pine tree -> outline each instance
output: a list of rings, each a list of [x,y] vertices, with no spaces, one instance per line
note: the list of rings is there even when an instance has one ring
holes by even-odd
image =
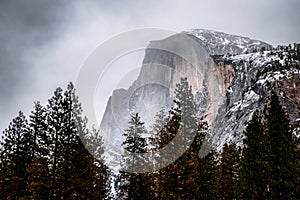
[[[87,119],[81,116],[82,112],[81,106],[76,95],[74,86],[70,83],[65,93],[59,88],[54,92],[54,96],[50,98],[47,107],[43,107],[39,102],[35,103],[34,109],[29,117],[30,123],[28,124],[22,112],[13,121],[5,132],[1,143],[0,162],[0,191],[1,199],[105,199],[110,198],[110,180],[109,171],[101,159],[103,153],[102,140],[98,131],[93,130],[91,133],[86,127]]]
[[[94,130],[90,132],[86,129],[87,119],[82,117],[82,109],[77,97],[75,94],[75,89],[72,83],[70,83],[65,91],[60,105],[62,110],[60,130],[59,141],[62,144],[58,151],[62,159],[58,165],[60,172],[59,182],[61,185],[60,196],[66,199],[74,198],[81,199],[91,199],[106,198],[110,196],[110,180],[107,167],[100,160],[103,153],[102,142],[98,132]],[[90,153],[86,148],[91,146],[97,149],[89,149]]]
[[[160,110],[160,111],[156,113],[153,125],[151,126],[152,130],[150,131],[151,139],[150,144],[151,142],[151,146],[153,146],[152,151],[156,152],[155,151],[162,148],[167,144],[168,144],[167,142],[162,139],[165,137],[167,137],[168,133],[166,129],[167,127],[168,122],[170,121],[170,117],[168,115],[167,117],[167,112],[163,109]],[[165,144],[163,143],[165,142]]]
[[[280,104],[278,97],[274,91],[272,91],[270,101],[265,108],[264,112],[265,118],[266,137],[268,149],[268,154],[267,161],[270,166],[270,180],[269,184],[270,186],[271,198],[278,199],[290,199],[297,198],[296,189],[297,177],[299,177],[299,167],[296,156],[298,149],[295,138],[293,137],[292,130],[291,125],[290,127],[288,116]]]
[[[50,172],[51,180],[50,198],[54,198],[58,197],[66,199],[71,198],[76,195],[76,188],[78,188],[78,182],[82,182],[87,179],[76,179],[78,171],[74,166],[79,163],[74,162],[75,158],[79,155],[85,156],[85,151],[80,146],[79,132],[84,132],[85,124],[86,122],[82,119],[81,114],[82,110],[75,92],[74,86],[71,82],[67,87],[67,90],[63,93],[62,89],[58,88],[55,92],[53,97],[49,101],[47,109],[47,120],[50,142],[51,140],[50,149],[51,158],[50,163]]]
[[[102,138],[99,131],[93,127],[91,131],[87,131],[86,135],[78,139],[78,145],[76,145],[76,150],[72,158],[72,171],[76,172],[73,178],[77,182],[75,186],[75,196],[79,199],[107,199],[111,197],[111,191],[109,169],[105,165],[103,161],[103,155],[104,151]]]
[[[177,84],[175,91],[175,106],[174,113],[180,116],[180,127],[177,134],[181,132],[185,135],[184,139],[189,140],[191,139],[190,146],[184,147],[186,150],[184,154],[178,159],[178,163],[179,177],[178,176],[179,184],[179,197],[186,199],[195,198],[200,195],[205,193],[202,188],[204,186],[200,180],[204,178],[210,181],[210,178],[214,179],[215,174],[214,169],[215,165],[213,152],[203,159],[199,159],[199,152],[204,139],[207,133],[207,124],[197,117],[199,107],[194,100],[194,96],[192,92],[192,88],[189,84],[187,78],[182,78],[180,84]],[[203,174],[205,170],[210,168],[211,169],[207,174]],[[191,184],[195,186],[192,189],[189,185]],[[192,139],[191,136],[195,136]],[[212,155],[211,159],[209,156]]]
[[[17,199],[24,198],[29,195],[29,192],[27,184],[28,178],[29,176],[26,169],[30,165],[32,156],[32,147],[33,139],[30,132],[27,121],[25,117],[20,110],[18,117],[14,118],[7,129],[3,132],[4,136],[4,140],[2,141],[1,162],[1,179],[2,188],[1,197],[4,199]]]
[[[144,166],[139,166],[138,159],[138,153],[147,153],[147,138],[144,136],[148,133],[144,125],[144,122],[142,122],[140,117],[137,113],[131,117],[128,128],[123,135],[123,136],[127,137],[123,143],[123,145],[125,150],[124,161],[124,169],[120,172],[120,176],[118,177],[119,187],[119,195],[118,193],[119,198],[132,199],[153,199],[152,196],[154,195],[149,184],[150,184],[149,177],[150,179],[150,173],[141,173],[137,174],[128,172],[126,170],[127,168],[140,167]],[[130,154],[126,153],[126,151],[132,153],[136,154]]]
[[[81,144],[79,136],[79,132],[85,131],[80,129],[84,122],[81,116],[82,109],[78,101],[78,97],[75,94],[75,89],[72,83],[67,85],[67,90],[64,92],[62,104],[62,109],[63,113],[62,118],[62,125],[63,129],[61,130],[62,136],[61,134],[62,150],[63,162],[61,162],[62,166],[63,176],[62,184],[63,198],[66,199],[70,198],[74,196],[76,183],[83,181],[85,179],[75,179],[79,177],[77,175],[78,171],[75,167],[75,170],[73,166],[75,164],[73,158],[77,154],[82,155],[83,159],[85,155],[84,151],[80,147]]]
[[[50,184],[49,186],[50,181],[49,170],[49,158],[50,154],[49,147],[49,136],[47,132],[46,115],[46,110],[39,102],[35,102],[34,109],[29,117],[29,124],[31,131],[33,139],[33,151],[31,164],[28,166],[27,171],[30,175],[28,183],[31,194],[30,198],[35,199],[49,199],[50,191],[49,192]]]
[[[199,178],[204,177],[201,170],[198,170],[205,161],[202,162],[198,154],[204,138],[206,136],[207,128],[207,124],[203,122],[197,117],[198,107],[194,100],[194,97],[192,93],[192,89],[187,80],[187,78],[181,78],[180,83],[176,85],[175,93],[174,108],[170,111],[171,115],[168,119],[168,122],[164,122],[164,120],[160,120],[158,124],[161,130],[158,132],[159,144],[160,149],[167,144],[172,146],[171,140],[176,136],[181,145],[177,148],[173,143],[174,156],[177,151],[184,153],[177,160],[164,168],[158,171],[156,176],[158,184],[158,189],[156,189],[159,198],[164,199],[190,199],[197,198],[201,189],[202,185],[198,185],[199,181]],[[205,167],[210,166],[208,161]],[[209,167],[214,168],[214,165]],[[189,186],[193,184],[193,187]]]
[[[299,151],[296,138],[292,135],[292,129],[289,123],[288,116],[281,106],[276,93],[272,91],[269,103],[266,104],[262,114],[258,112],[254,113],[252,120],[248,124],[245,133],[246,138],[244,142],[245,147],[244,147],[242,155],[240,175],[241,181],[241,197],[249,199],[296,199],[299,195],[299,187],[297,186],[299,182],[299,158],[297,155]]]
[[[51,178],[50,185],[50,199],[54,199],[63,196],[63,190],[62,192],[63,182],[63,162],[65,162],[63,155],[63,144],[64,146],[63,137],[63,128],[64,130],[63,118],[64,112],[62,104],[63,104],[63,96],[61,88],[57,88],[54,93],[53,97],[49,99],[46,112],[47,118],[48,132],[50,140],[50,148],[49,148],[51,156],[50,159],[50,170],[49,174]]]
[[[217,199],[218,197],[217,182],[217,165],[218,159],[217,161],[218,153],[213,148],[205,157],[201,159],[199,157],[199,161],[198,163],[195,167],[198,172],[196,177],[192,177],[194,178],[194,187],[195,192],[192,194],[193,199]]]
[[[238,197],[237,190],[238,192],[238,173],[240,152],[235,143],[231,142],[230,144],[225,144],[222,152],[220,161],[221,161],[219,169],[219,173],[218,184],[220,197],[222,197],[222,199],[237,199]]]
[[[246,137],[244,140],[244,146],[242,154],[241,162],[240,177],[241,181],[240,190],[240,197],[246,199],[265,199],[270,195],[268,194],[269,188],[269,168],[268,164],[266,160],[268,151],[266,145],[266,137],[264,133],[264,129],[262,121],[262,117],[259,112],[255,112],[252,117],[248,124],[244,133]]]
[[[154,164],[158,166],[158,167],[162,167],[162,164],[166,158],[163,158],[160,154],[158,155],[156,151],[160,150],[161,149],[170,142],[173,137],[167,129],[167,126],[170,119],[167,113],[164,109],[162,109],[156,114],[154,122],[152,126],[151,135],[151,139],[150,143],[152,147],[151,152],[152,150],[152,154],[154,154],[159,157],[158,158]],[[165,170],[161,169],[159,169],[152,173],[153,191],[157,199],[161,199],[163,196],[162,192],[163,190],[163,179]]]

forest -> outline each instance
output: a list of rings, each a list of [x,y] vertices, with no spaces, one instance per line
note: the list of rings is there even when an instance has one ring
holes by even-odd
[[[175,90],[174,106],[170,111],[162,110],[158,112],[151,130],[147,130],[138,112],[132,115],[124,135],[123,147],[126,151],[119,163],[124,167],[117,173],[112,172],[105,163],[104,156],[103,138],[96,127],[89,129],[79,99],[76,95],[74,84],[70,83],[65,91],[60,88],[56,89],[46,105],[36,102],[30,115],[26,116],[20,111],[5,130],[2,135],[0,150],[0,199],[47,199],[51,200],[62,199],[167,199],[300,199],[300,160],[299,139],[293,134],[294,126],[290,123],[288,114],[281,105],[278,97],[274,91],[270,93],[263,110],[258,110],[252,115],[252,119],[248,121],[244,135],[243,145],[239,146],[233,141],[228,141],[220,152],[211,142],[212,137],[208,126],[203,117],[198,116],[198,107],[194,99],[191,86],[186,78],[182,78]],[[186,150],[182,155],[169,165],[151,172],[139,173],[130,173],[125,169],[130,165],[138,165],[136,156],[149,152],[153,154],[167,145],[179,134],[182,140],[188,139],[184,135],[195,135],[188,146],[181,147]],[[203,157],[198,154],[203,144],[209,144],[206,148],[208,152]],[[173,152],[181,150],[174,146]],[[138,154],[126,154],[126,152],[136,153]]]

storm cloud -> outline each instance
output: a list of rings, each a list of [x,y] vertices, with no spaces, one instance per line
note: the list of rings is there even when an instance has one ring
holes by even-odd
[[[65,5],[61,4],[54,5],[50,1],[46,2],[38,1],[1,1],[0,4],[0,76],[1,83],[0,88],[0,107],[1,117],[0,128],[1,128],[8,123],[8,117],[11,117],[16,114],[19,109],[25,107],[19,106],[28,102],[22,102],[27,98],[23,98],[31,87],[33,74],[32,74],[31,66],[34,60],[28,60],[27,53],[34,48],[38,48],[46,45],[58,35],[63,21],[65,21],[64,16],[58,13],[64,13]]]
[[[173,0],[151,1],[142,0],[114,1],[105,0],[99,1],[41,1],[35,0],[13,1],[0,1],[0,126],[1,132],[20,109],[28,113],[37,99],[45,103],[55,88],[60,86],[64,87],[67,82],[74,81],[81,65],[93,49],[102,42],[119,33],[137,28],[154,27],[180,31],[191,28],[201,28],[215,30],[262,40],[273,45],[300,42],[299,27],[300,14],[298,11],[300,4],[298,0],[284,0],[265,1],[255,0],[246,2],[237,0],[219,1],[214,0],[208,1],[189,1]]]

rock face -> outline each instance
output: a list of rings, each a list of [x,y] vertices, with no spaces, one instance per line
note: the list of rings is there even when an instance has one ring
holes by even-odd
[[[293,62],[295,63],[286,66],[279,63],[283,60],[288,58],[284,57],[279,59],[278,54],[270,55],[270,52],[259,53],[255,53],[232,56],[221,59],[221,63],[226,62],[230,64],[234,69],[236,73],[226,93],[226,99],[224,104],[219,111],[217,118],[212,125],[212,129],[214,134],[214,142],[220,149],[226,141],[232,140],[241,145],[243,137],[243,131],[245,128],[245,122],[249,121],[253,113],[256,109],[262,109],[267,100],[271,90],[275,91],[279,97],[281,103],[288,113],[292,124],[294,124],[300,116],[299,107],[300,100],[299,96],[300,92],[300,86],[299,88],[300,78],[299,61],[295,60]]]
[[[154,41],[148,46],[140,73],[137,79],[128,90],[120,89],[114,91],[107,104],[106,110],[102,120],[101,125],[107,150],[116,155],[122,154],[121,144],[123,140],[122,133],[128,126],[128,122],[131,114],[138,112],[149,128],[156,112],[163,108],[168,111],[173,105],[173,91],[181,77],[187,77],[195,95],[195,98],[199,105],[200,114],[205,116],[211,128],[214,143],[219,149],[227,140],[233,140],[241,144],[243,137],[244,123],[249,120],[256,109],[261,109],[266,101],[269,92],[273,89],[278,93],[283,104],[288,110],[292,123],[299,118],[300,88],[299,83],[300,78],[299,68],[294,67],[284,68],[284,61],[288,56],[283,52],[272,53],[262,50],[269,50],[273,47],[266,43],[244,37],[236,36],[223,33],[198,29],[193,29],[170,37],[160,41]],[[290,59],[290,65],[295,65],[300,62]],[[258,52],[253,53],[253,50],[260,50]]]
[[[205,48],[210,55],[224,55],[228,53],[231,54],[240,54],[248,52],[250,52],[254,49],[261,49],[263,46],[265,49],[269,49],[273,47],[272,46],[264,42],[257,40],[251,39],[247,37],[243,37],[229,34],[221,32],[207,30],[201,29],[192,29],[190,30],[184,31],[184,33],[197,38],[202,46]]]

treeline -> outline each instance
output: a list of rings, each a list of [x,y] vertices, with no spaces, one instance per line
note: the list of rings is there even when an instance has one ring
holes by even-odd
[[[288,116],[280,104],[277,95],[272,92],[264,110],[255,112],[250,120],[244,133],[245,137],[243,148],[237,147],[234,141],[224,145],[222,153],[218,153],[215,149],[210,146],[207,124],[197,116],[198,107],[194,101],[191,87],[185,77],[177,86],[175,93],[175,105],[169,113],[161,111],[157,114],[156,119],[151,131],[147,131],[138,114],[133,115],[129,123],[129,127],[124,134],[126,138],[123,144],[125,149],[129,152],[136,153],[155,152],[171,142],[175,135],[193,134],[195,137],[190,146],[182,148],[187,149],[182,156],[168,166],[150,173],[127,173],[126,168],[130,165],[142,166],[135,162],[139,154],[125,154],[123,161],[124,169],[120,171],[117,181],[117,199],[300,199],[300,163],[299,140],[292,134],[293,128],[289,123]],[[204,157],[198,154],[202,145],[207,145],[200,152]],[[173,148],[174,153],[180,150]]]
[[[123,143],[124,149],[134,154],[125,153],[122,160],[123,167],[117,175],[114,191],[111,187],[111,173],[101,160],[103,154],[102,139],[96,129],[91,130],[87,129],[87,119],[82,116],[82,110],[75,93],[74,85],[70,84],[64,92],[58,88],[45,107],[36,102],[28,120],[21,111],[4,132],[1,144],[0,161],[0,199],[125,199],[223,199],[300,199],[300,163],[299,140],[293,134],[293,127],[289,124],[288,116],[280,104],[276,94],[272,93],[263,110],[255,112],[244,133],[245,137],[243,147],[239,147],[232,141],[224,146],[222,152],[218,153],[211,144],[211,137],[207,123],[198,114],[198,106],[195,102],[191,87],[186,78],[182,78],[175,90],[174,108],[167,112],[163,110],[158,113],[150,132],[146,128],[138,114],[133,115],[124,134],[125,139]],[[144,166],[137,162],[139,155],[148,152],[155,157],[158,151],[169,145],[171,152],[171,157],[158,156],[161,160],[153,160],[153,168],[169,158],[170,164],[152,172],[140,173],[131,173],[126,170],[128,166],[134,165],[142,169]],[[189,145],[177,147],[172,141],[176,136],[179,143],[188,139]],[[176,153],[184,152],[179,158],[175,157]]]
[[[42,106],[39,102],[35,103],[33,110],[27,119],[22,112],[14,119],[3,133],[0,152],[0,199],[36,199],[40,200],[53,199],[105,199],[111,196],[110,178],[108,169],[100,160],[103,153],[102,143],[102,139],[97,130],[89,130],[86,128],[87,120],[82,117],[82,111],[81,106],[75,94],[74,86],[70,83],[64,93],[61,88],[56,89],[52,98],[50,98],[46,106]],[[97,159],[92,155],[97,155]],[[87,151],[86,147],[90,147]]]

